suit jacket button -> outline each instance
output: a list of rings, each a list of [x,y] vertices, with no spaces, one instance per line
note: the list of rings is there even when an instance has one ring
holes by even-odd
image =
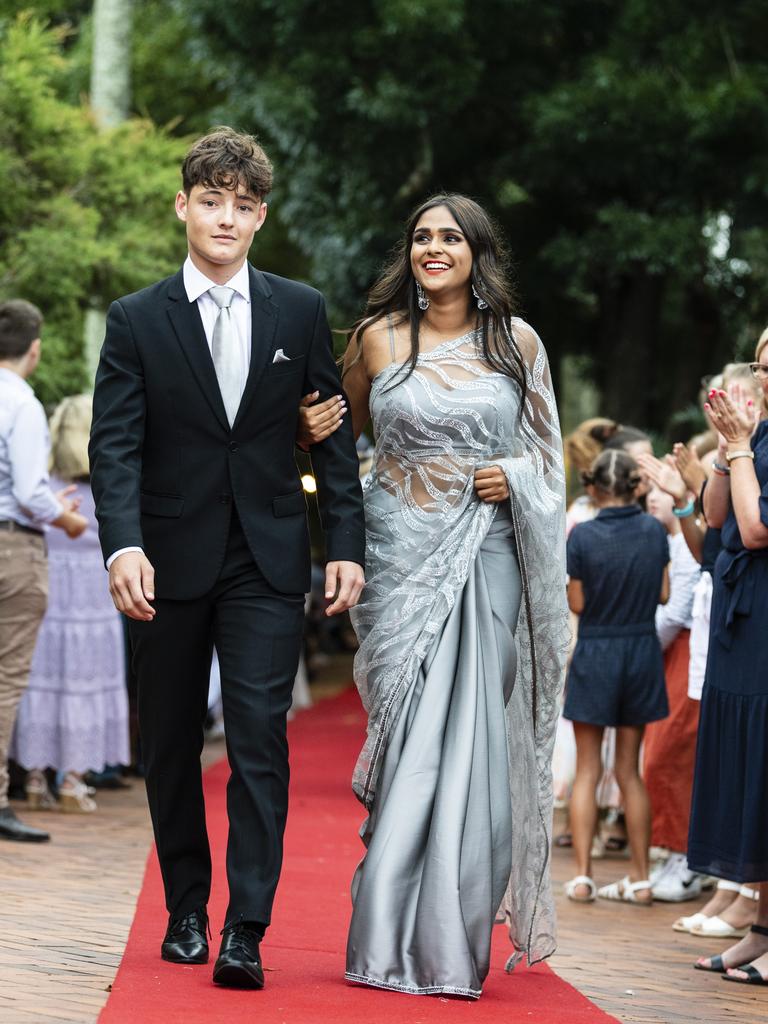
[[[219,502],[224,505],[230,504],[231,500],[231,496],[227,494],[221,494],[219,497]]]
[[[230,442],[228,446],[229,450],[231,453],[235,453],[239,450],[239,446],[238,443],[234,442]]]

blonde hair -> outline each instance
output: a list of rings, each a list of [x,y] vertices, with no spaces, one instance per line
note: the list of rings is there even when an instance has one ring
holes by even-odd
[[[765,406],[761,384],[752,374],[748,363],[730,363],[725,366],[722,373],[722,387],[726,389],[733,383],[740,383],[747,393],[751,393],[758,409],[762,410],[762,415],[765,415]]]
[[[761,334],[756,345],[755,354],[755,361],[759,362],[764,349],[768,346],[768,327],[766,327]],[[762,419],[768,417],[768,397],[760,386],[761,396],[759,406],[761,410]]]
[[[55,409],[50,421],[51,447],[50,469],[53,474],[64,481],[68,481],[89,477],[88,445],[92,415],[92,398],[88,395],[82,394],[65,398]]]
[[[580,472],[589,469],[598,455],[602,452],[606,442],[618,430],[618,424],[614,421],[606,418],[597,417],[582,421],[564,440],[564,446],[570,463]]]

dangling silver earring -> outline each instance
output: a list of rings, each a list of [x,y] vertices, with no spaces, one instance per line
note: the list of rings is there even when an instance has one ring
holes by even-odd
[[[488,308],[488,304],[486,300],[481,297],[473,282],[472,287],[472,292],[477,302],[477,308],[480,310],[484,310]]]
[[[418,280],[416,283],[416,289],[419,308],[423,311],[427,310],[429,306],[429,300]]]

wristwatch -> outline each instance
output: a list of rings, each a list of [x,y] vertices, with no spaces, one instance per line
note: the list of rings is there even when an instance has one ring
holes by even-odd
[[[747,450],[738,450],[734,452],[726,452],[725,458],[729,464],[735,459],[745,457],[754,460],[755,456],[754,451],[749,449]]]

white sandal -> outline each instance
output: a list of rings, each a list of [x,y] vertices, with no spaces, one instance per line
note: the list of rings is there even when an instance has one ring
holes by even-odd
[[[601,887],[596,894],[601,898],[609,900],[626,902],[649,907],[652,903],[652,899],[648,901],[637,899],[637,892],[651,889],[651,884],[648,879],[632,882],[627,875],[620,881]]]
[[[46,811],[59,811],[59,805],[50,790],[44,772],[32,768],[28,773],[25,785],[25,793],[29,810]]]
[[[564,884],[564,891],[568,899],[580,903],[589,903],[595,901],[597,893],[597,888],[593,880],[587,876],[577,876]],[[580,896],[575,894],[575,891],[578,886],[585,886],[588,890],[588,896]]]
[[[672,924],[672,929],[677,932],[690,933],[693,928],[697,927],[709,919],[708,915],[698,912],[692,915],[680,917]]]
[[[714,915],[706,915],[700,911],[692,915],[680,917],[673,923],[672,928],[675,932],[691,933],[693,929],[697,928]],[[720,879],[716,886],[717,890],[738,893],[742,890],[742,886],[738,883]]]
[[[90,814],[97,810],[97,804],[90,794],[89,789],[82,781],[73,776],[68,775],[59,789],[59,795],[61,810],[66,813]]]
[[[742,928],[735,928],[717,916],[707,918],[703,921],[690,929],[690,934],[700,937],[716,938],[720,939],[725,938],[742,938],[749,932],[749,926]]]

